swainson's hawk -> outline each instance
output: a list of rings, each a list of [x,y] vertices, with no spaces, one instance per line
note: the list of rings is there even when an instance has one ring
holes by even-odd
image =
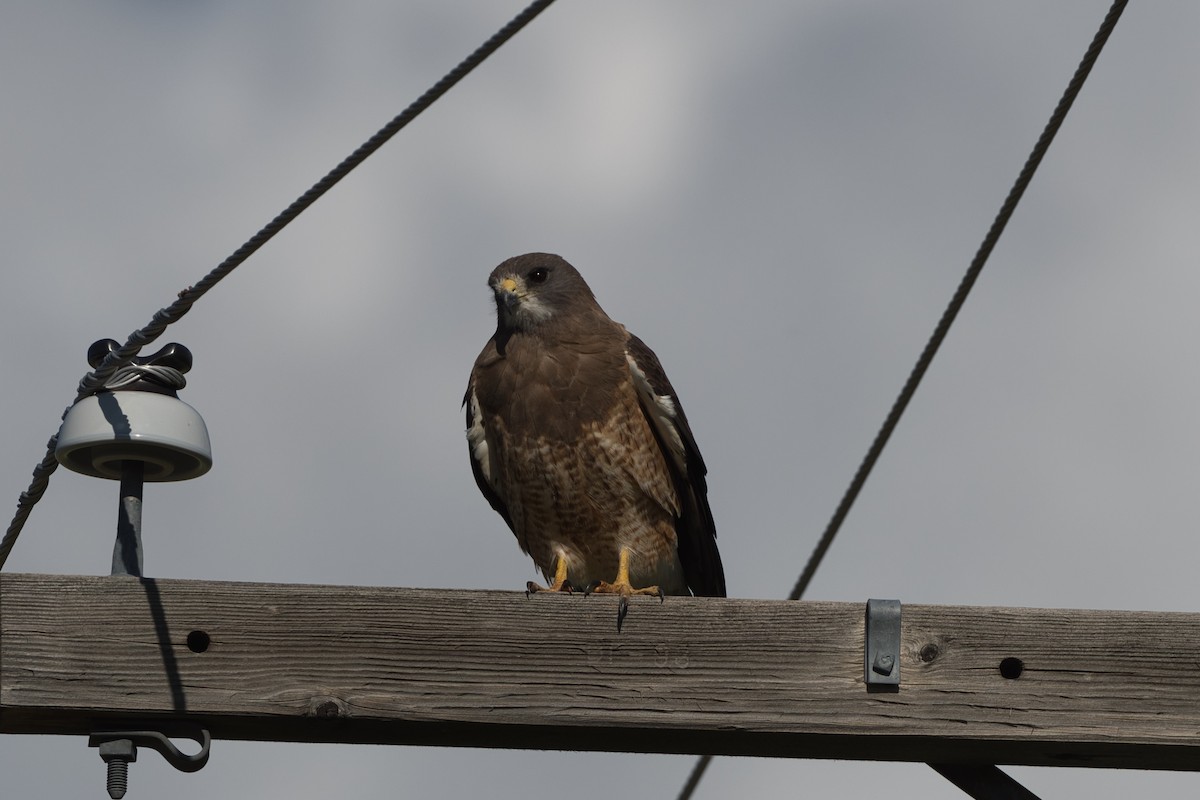
[[[488,278],[497,306],[497,330],[474,364],[464,402],[471,467],[482,492],[556,591],[578,588],[621,594],[618,628],[631,594],[725,596],[725,582],[706,485],[706,469],[683,410],[655,354],[639,339],[605,314],[577,269],[556,255],[533,253],[505,260]]]

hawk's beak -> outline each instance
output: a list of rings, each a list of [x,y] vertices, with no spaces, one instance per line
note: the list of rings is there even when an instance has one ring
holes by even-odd
[[[511,278],[505,278],[500,281],[495,290],[498,299],[511,313],[520,302],[517,282]]]

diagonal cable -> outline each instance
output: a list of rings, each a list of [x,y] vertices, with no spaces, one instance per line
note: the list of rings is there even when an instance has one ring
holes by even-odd
[[[1023,167],[953,296],[893,405],[788,598],[795,601],[802,596],[856,499],[960,310],[1058,131],[1125,7],[1127,0],[1115,0]]]
[[[787,599],[796,601],[802,597],[915,392],[1034,175],[1125,8],[1129,0],[1115,0],[1109,10],[1008,194],[977,252],[859,467]],[[711,754],[699,757],[677,799],[690,800],[712,758]]]
[[[141,348],[157,339],[167,328],[191,310],[193,304],[396,134],[425,110],[554,2],[554,0],[535,0],[502,28],[292,203],[232,254],[213,269],[196,284],[180,292],[174,303],[155,313],[149,324],[131,334],[124,345],[108,354],[100,365],[80,381],[75,402],[100,390],[118,369],[128,364]],[[0,571],[4,565],[33,508],[46,491],[50,477],[59,464],[54,455],[57,444],[56,433],[47,444],[46,454],[34,470],[32,483],[19,497],[16,512],[0,545]]]

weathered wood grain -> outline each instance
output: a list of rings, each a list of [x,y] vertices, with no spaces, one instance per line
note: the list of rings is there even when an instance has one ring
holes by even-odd
[[[439,744],[496,747],[731,754],[855,759],[1200,769],[1200,614],[905,605],[903,612],[902,688],[896,693],[867,693],[863,680],[864,604],[694,598],[634,598],[624,629],[616,633],[615,598],[472,591],[205,582],[102,577],[0,574],[0,733],[83,733],[121,721],[187,717],[208,727],[215,738]],[[1022,660],[1020,677],[1005,678],[999,666],[1005,658]]]

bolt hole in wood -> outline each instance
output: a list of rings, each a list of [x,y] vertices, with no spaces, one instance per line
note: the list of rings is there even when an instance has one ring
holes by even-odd
[[[1024,664],[1021,659],[1014,657],[1009,657],[1004,659],[1000,662],[999,669],[1002,676],[1007,679],[1016,679],[1020,677],[1024,669]]]
[[[209,648],[211,641],[210,637],[205,631],[199,630],[193,630],[187,636],[186,642],[189,650],[195,653],[203,653]]]

